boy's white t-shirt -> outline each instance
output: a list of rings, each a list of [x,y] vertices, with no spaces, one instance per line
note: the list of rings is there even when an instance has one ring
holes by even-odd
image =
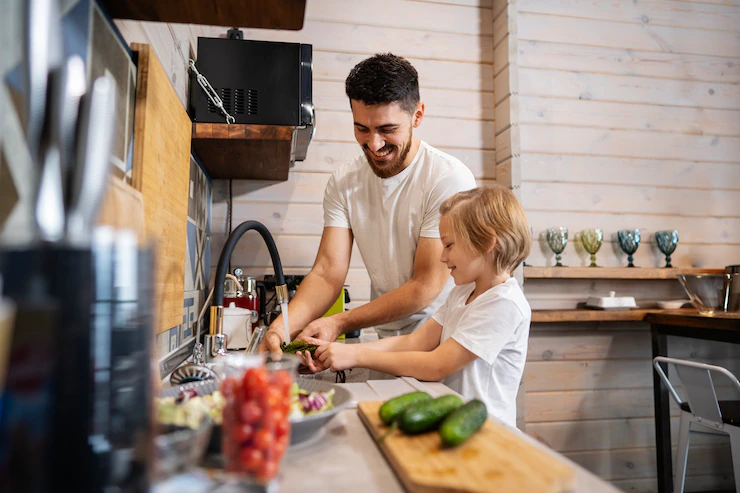
[[[466,301],[475,288],[475,283],[457,286],[451,291],[445,303],[433,317],[443,328],[440,343],[444,343],[450,337],[479,358],[443,381],[446,385],[468,399],[478,398],[485,403],[489,414],[501,420],[512,427],[516,427],[516,397],[525,365],[531,314],[531,309],[515,278],[511,278],[488,290],[467,305]]]
[[[444,200],[458,192],[476,187],[475,179],[469,169],[459,160],[430,146],[422,141],[412,163],[396,176],[383,179],[374,174],[364,153],[334,172],[325,188],[324,205],[324,227],[339,227],[351,229],[371,280],[371,301],[399,287],[413,277],[415,255],[419,237],[439,238],[439,207]],[[441,294],[426,308],[405,318],[375,327],[380,337],[410,333],[437,310],[454,284],[451,277]]]

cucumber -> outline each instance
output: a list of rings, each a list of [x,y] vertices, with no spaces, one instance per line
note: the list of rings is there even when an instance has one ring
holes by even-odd
[[[444,420],[440,426],[439,431],[442,441],[445,446],[455,446],[464,442],[482,427],[486,420],[488,415],[485,403],[479,400],[472,400],[448,415]]]
[[[448,414],[463,405],[463,401],[457,395],[447,395],[409,407],[399,416],[398,426],[405,434],[413,434],[422,433],[436,428]]]
[[[402,395],[391,399],[385,402],[379,409],[379,415],[384,424],[389,425],[398,418],[403,411],[408,407],[412,405],[431,400],[431,396],[425,392],[418,391]]]

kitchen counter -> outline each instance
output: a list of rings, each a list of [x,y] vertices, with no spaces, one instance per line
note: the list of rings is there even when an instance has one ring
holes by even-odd
[[[360,401],[381,401],[415,390],[423,390],[435,397],[453,392],[442,383],[424,383],[412,378],[403,377],[384,380],[370,380],[365,382],[344,384],[353,394],[353,400],[349,408],[342,411],[315,436],[308,441],[289,448],[280,465],[280,470],[277,480],[267,491],[294,492],[304,491],[335,492],[354,491],[392,493],[404,491],[403,487],[357,414],[356,403]],[[552,455],[561,458],[575,470],[575,486],[572,493],[617,493],[619,490],[525,434],[521,432],[521,438]],[[203,491],[194,489],[196,483],[191,479],[188,484],[180,481],[176,488],[156,488],[156,493]],[[228,487],[222,486],[213,490],[221,493],[236,491]]]

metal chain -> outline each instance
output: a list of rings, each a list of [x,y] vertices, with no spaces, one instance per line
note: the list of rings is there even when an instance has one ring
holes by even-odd
[[[223,102],[209,82],[206,77],[199,73],[195,65],[195,61],[189,58],[189,68],[195,73],[197,81],[206,94],[206,95],[211,101],[225,116],[227,124],[235,123],[235,118],[228,113],[224,108]]]

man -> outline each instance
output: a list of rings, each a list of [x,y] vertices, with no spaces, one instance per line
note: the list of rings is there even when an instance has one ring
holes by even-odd
[[[476,186],[472,173],[459,160],[430,146],[413,135],[413,129],[420,126],[424,113],[424,103],[420,101],[417,72],[407,60],[390,54],[379,54],[361,62],[353,68],[346,80],[345,88],[352,110],[355,137],[364,153],[333,173],[326,187],[324,199],[324,230],[314,265],[289,304],[290,337],[306,340],[334,341],[340,334],[373,326],[380,337],[410,333],[430,317],[444,301],[453,284],[447,268],[439,260],[443,248],[439,239],[439,206],[447,197]],[[325,318],[320,318],[338,297],[348,272],[353,241],[356,241],[371,280],[371,301],[363,306]],[[265,349],[277,353],[285,336],[282,315],[272,323],[264,339]]]

